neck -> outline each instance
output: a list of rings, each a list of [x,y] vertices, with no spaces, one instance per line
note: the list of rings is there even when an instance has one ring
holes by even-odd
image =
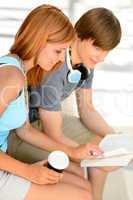
[[[81,63],[81,61],[78,51],[78,39],[76,38],[71,45],[71,55],[72,63],[73,65]]]

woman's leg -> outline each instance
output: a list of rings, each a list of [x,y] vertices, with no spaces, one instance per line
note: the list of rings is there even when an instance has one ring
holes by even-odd
[[[91,194],[87,191],[73,185],[69,184],[61,183],[57,183],[59,184],[49,185],[40,185],[32,184],[30,189],[24,200],[58,200],[92,200]]]
[[[91,186],[89,181],[80,176],[77,176],[77,175],[66,172],[65,171],[63,177],[61,181],[63,183],[71,184],[76,186],[82,189],[86,190],[91,193]]]

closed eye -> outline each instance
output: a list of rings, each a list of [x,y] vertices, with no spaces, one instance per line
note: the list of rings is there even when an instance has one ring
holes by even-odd
[[[61,50],[56,50],[56,53],[59,54],[61,53]]]
[[[99,51],[101,50],[101,48],[97,46],[95,46],[95,49]]]

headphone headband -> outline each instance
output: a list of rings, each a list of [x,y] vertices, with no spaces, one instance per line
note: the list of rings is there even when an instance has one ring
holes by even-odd
[[[67,56],[66,61],[67,59],[67,65],[69,69],[69,71],[67,77],[69,82],[76,83],[80,83],[78,82],[86,80],[91,72],[91,70],[87,71],[89,70],[82,64],[84,63],[75,64],[77,65],[72,66],[72,64],[70,56],[71,56],[70,51],[68,48],[67,51],[66,58]]]

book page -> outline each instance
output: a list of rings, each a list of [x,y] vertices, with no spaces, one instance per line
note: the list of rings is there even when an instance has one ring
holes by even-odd
[[[128,134],[122,133],[124,134],[110,134],[104,137],[102,141],[100,142],[99,146],[104,152],[113,151],[121,148],[125,149],[129,152],[132,152],[133,154],[133,136],[132,134]]]
[[[100,166],[126,166],[133,158],[133,136],[132,134],[128,134],[125,133],[121,134],[112,134],[105,136],[99,145],[99,146],[103,151],[104,152],[102,157],[100,157],[94,160],[82,160],[81,163],[81,167],[86,166]]]

